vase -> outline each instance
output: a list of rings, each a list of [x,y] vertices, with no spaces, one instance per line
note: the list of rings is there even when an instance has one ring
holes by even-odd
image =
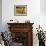
[[[45,41],[41,40],[39,40],[39,46],[45,46]]]

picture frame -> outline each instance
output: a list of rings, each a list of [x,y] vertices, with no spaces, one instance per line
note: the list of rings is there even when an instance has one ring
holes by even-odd
[[[14,16],[27,16],[27,5],[15,5],[14,8]]]

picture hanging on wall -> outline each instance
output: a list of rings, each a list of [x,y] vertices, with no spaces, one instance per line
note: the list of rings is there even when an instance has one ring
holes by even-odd
[[[27,14],[27,5],[15,5],[14,8],[14,16],[26,16]]]

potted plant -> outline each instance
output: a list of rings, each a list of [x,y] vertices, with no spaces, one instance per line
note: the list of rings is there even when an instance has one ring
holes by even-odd
[[[39,24],[39,28],[35,28],[37,29],[37,33],[36,36],[38,36],[39,44],[39,46],[45,46],[45,37],[42,27],[41,28]]]

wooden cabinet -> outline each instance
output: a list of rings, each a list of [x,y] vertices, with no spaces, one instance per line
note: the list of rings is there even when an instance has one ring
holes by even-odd
[[[32,25],[34,24],[32,23],[6,23],[9,25],[8,29],[9,27],[9,31],[11,31],[13,39],[15,40],[12,40],[19,43],[23,43],[23,45],[21,46],[33,46],[33,30],[31,29],[33,29]]]

